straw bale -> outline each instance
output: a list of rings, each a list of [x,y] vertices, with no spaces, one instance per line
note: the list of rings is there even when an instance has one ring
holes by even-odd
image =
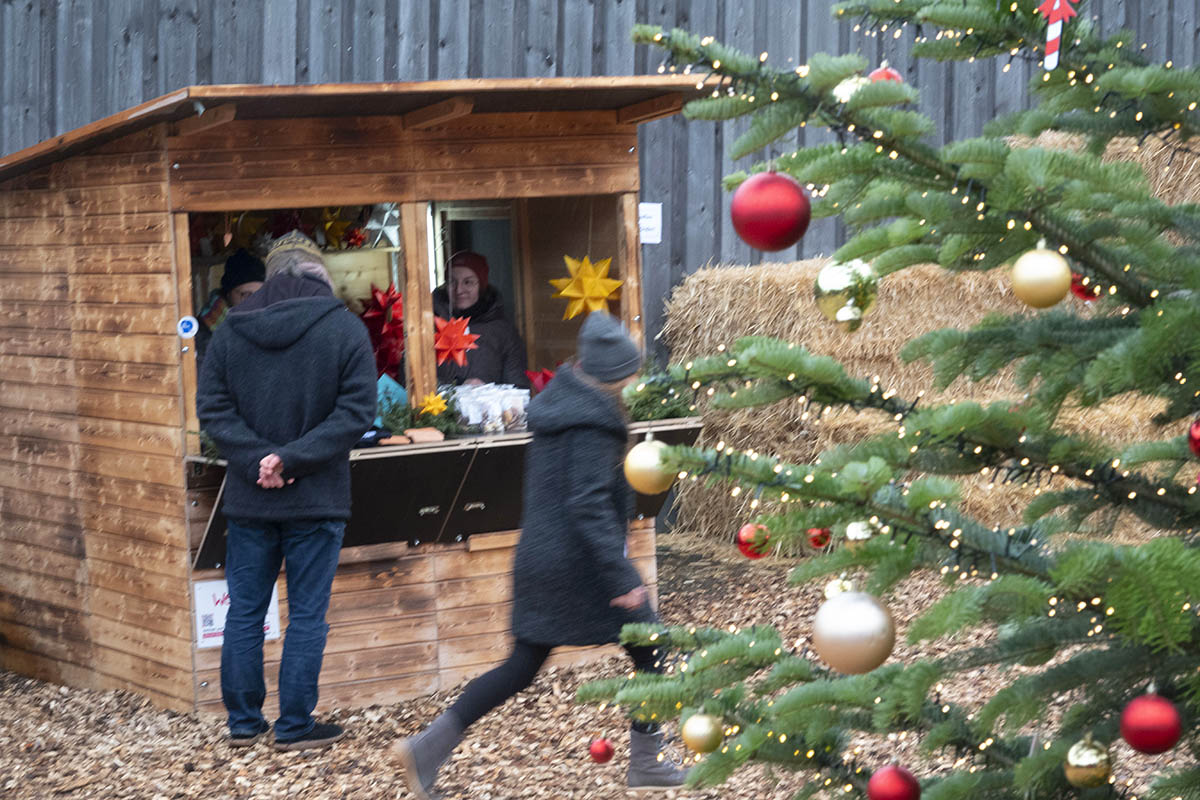
[[[1020,400],[1022,392],[1007,373],[975,384],[961,379],[941,393],[932,390],[932,367],[922,362],[908,364],[898,359],[899,350],[912,338],[943,327],[970,327],[988,313],[1031,313],[1012,295],[1002,270],[989,273],[951,273],[931,264],[912,268],[881,280],[878,300],[859,332],[845,334],[821,315],[812,300],[812,285],[826,258],[790,263],[702,268],[676,288],[667,303],[663,336],[676,362],[709,353],[746,335],[772,336],[801,344],[813,352],[837,357],[850,375],[879,378],[880,385],[910,399],[925,390],[925,402]],[[719,441],[738,450],[751,448],[799,463],[810,463],[823,450],[835,444],[850,443],[894,427],[894,422],[876,412],[836,409],[817,421],[801,419],[804,410],[797,401],[784,401],[769,407],[731,411],[707,409],[700,446],[715,446]],[[680,486],[677,527],[709,538],[726,539],[752,515],[773,510],[767,505],[752,513],[748,494],[732,497],[727,486],[692,480]],[[1081,432],[1102,430],[1109,439],[1131,440],[1155,435],[1148,420],[1159,406],[1156,401],[1136,398],[1110,403],[1099,409],[1067,409],[1062,416],[1065,427]],[[989,487],[983,479],[964,480],[966,510],[991,524],[1014,524],[1037,488],[1030,486]]]
[[[793,263],[709,267],[697,271],[676,288],[666,305],[666,321],[662,335],[676,361],[712,352],[744,335],[767,335],[799,343],[813,352],[837,357],[852,376],[878,376],[881,384],[910,399],[926,389],[925,402],[1020,400],[1022,391],[1006,372],[976,385],[961,379],[944,392],[932,392],[932,369],[925,363],[904,364],[897,356],[906,341],[942,327],[970,327],[989,312],[1030,313],[1010,292],[1004,270],[987,273],[952,273],[931,265],[912,268],[881,280],[878,302],[858,332],[846,335],[822,317],[812,301],[812,285],[826,258]],[[888,429],[892,422],[875,413],[834,410],[818,423],[801,418],[804,409],[795,401],[786,401],[768,408],[733,411],[706,410],[701,445],[713,446],[720,441],[738,450],[751,448],[803,464],[831,445],[853,442]],[[1178,150],[1178,142],[1151,137],[1140,143],[1133,139],[1115,139],[1102,155],[1105,161],[1131,161],[1141,164],[1154,194],[1170,204],[1200,202],[1200,155]],[[1163,405],[1154,398],[1120,397],[1097,409],[1064,409],[1059,421],[1065,429],[1082,434],[1101,432],[1113,444],[1168,436],[1149,421]],[[678,526],[711,538],[727,538],[751,515],[749,495],[731,496],[727,488],[691,481],[680,487]],[[1014,524],[1037,489],[1029,486],[990,487],[983,479],[963,480],[966,510],[991,524]],[[1011,137],[1012,144],[1078,151],[1085,144],[1081,136],[1047,131],[1035,139]],[[1127,517],[1113,534],[1118,539],[1140,540],[1155,533]]]
[[[1102,156],[1104,162],[1120,161],[1138,163],[1143,169],[1151,192],[1162,201],[1171,205],[1200,202],[1200,154],[1181,149],[1186,146],[1173,134],[1164,140],[1154,136],[1141,141],[1134,138],[1117,138],[1108,144]],[[1082,136],[1048,130],[1032,140],[1027,137],[1015,136],[1008,140],[1014,146],[1027,146],[1032,143],[1047,149],[1079,151],[1084,147],[1085,141]]]

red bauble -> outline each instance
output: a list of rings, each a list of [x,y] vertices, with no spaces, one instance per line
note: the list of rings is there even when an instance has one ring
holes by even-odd
[[[1162,753],[1172,748],[1180,738],[1182,730],[1182,722],[1179,714],[1172,702],[1156,694],[1146,694],[1131,700],[1122,711],[1120,722],[1121,735],[1130,746],[1143,753],[1150,754]]]
[[[809,528],[807,531],[810,545],[817,549],[824,549],[828,544],[831,537],[831,530],[828,528]]]
[[[766,526],[754,523],[747,523],[737,532],[736,545],[740,552],[747,558],[755,559],[763,557],[769,549],[769,535]]]
[[[734,229],[745,242],[757,249],[767,251],[779,251],[794,245],[805,233],[811,219],[811,206],[803,187],[788,175],[775,172],[763,172],[751,177],[741,184],[734,193],[731,203],[731,216]]]
[[[589,747],[589,753],[593,761],[597,763],[606,763],[613,757],[614,753],[613,745],[606,738],[597,738],[592,741]]]
[[[867,792],[869,800],[918,800],[921,793],[920,785],[912,773],[903,767],[895,765],[888,765],[874,772],[868,783]]]
[[[874,82],[885,81],[903,82],[903,77],[900,72],[889,66],[885,60],[876,69],[869,73],[868,77]]]
[[[1188,432],[1188,444],[1193,453],[1200,458],[1200,419],[1196,419],[1191,425]]]
[[[1079,273],[1071,272],[1071,278],[1070,291],[1077,297],[1087,302],[1095,301],[1098,296],[1093,282],[1086,285],[1082,282],[1084,276]]]

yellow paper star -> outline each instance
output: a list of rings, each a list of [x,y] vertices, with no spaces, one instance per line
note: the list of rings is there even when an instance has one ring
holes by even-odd
[[[254,214],[247,211],[238,217],[235,224],[231,241],[231,246],[235,248],[243,247],[247,248],[251,247],[254,238],[264,227],[268,220],[267,216]]]
[[[443,396],[439,393],[431,393],[426,395],[423,399],[420,411],[421,414],[428,414],[432,416],[437,416],[444,412],[447,408],[447,404]]]
[[[608,278],[608,273],[612,258],[607,258],[592,265],[588,256],[579,260],[563,255],[570,274],[569,278],[555,279],[548,281],[559,291],[552,297],[569,299],[563,319],[571,319],[585,309],[590,312],[607,308],[608,300],[619,298],[618,291],[623,281]]]
[[[342,208],[331,210],[327,208],[322,211],[322,223],[326,241],[326,246],[330,248],[340,248],[347,229],[354,223],[340,218]]]

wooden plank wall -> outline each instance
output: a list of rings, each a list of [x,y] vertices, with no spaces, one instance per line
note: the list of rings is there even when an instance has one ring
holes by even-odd
[[[637,144],[635,126],[617,123],[612,112],[476,113],[423,130],[407,130],[399,117],[358,117],[233,121],[199,133],[168,139],[172,209],[190,211],[349,205],[380,202],[438,201],[617,193],[637,190],[639,170],[628,154]]]
[[[191,648],[184,507],[178,339],[173,332],[177,316],[170,221],[166,205],[166,166],[161,131],[151,129],[0,185],[0,435],[0,654],[0,667],[79,686],[135,689],[167,707],[191,708]]]
[[[334,581],[328,620],[330,627],[320,681],[320,708],[342,708],[384,704],[453,688],[503,661],[511,644],[510,630],[512,568],[517,532],[473,535],[466,543],[441,545],[425,544],[410,550],[404,544],[345,549]],[[219,681],[220,648],[196,649],[197,704],[201,711],[222,712]],[[654,553],[654,523],[652,519],[632,523],[628,553],[653,594],[657,583]],[[277,713],[277,678],[283,639],[266,642],[263,656],[268,688],[268,715]],[[609,648],[562,648],[551,658],[551,664],[569,664],[596,657]],[[286,626],[286,576],[280,576],[279,585],[281,623]],[[224,577],[222,570],[195,573],[196,580]]]
[[[634,22],[650,22],[713,35],[750,53],[768,52],[774,64],[802,63],[815,51],[861,52],[873,63],[885,57],[922,91],[921,107],[938,122],[939,139],[977,135],[985,120],[1026,105],[1030,65],[1019,59],[1005,72],[1003,62],[913,65],[908,58],[911,30],[872,35],[831,19],[827,0],[417,0],[264,0],[251,4],[222,0],[107,0],[102,6],[82,0],[0,2],[0,152],[11,152],[188,84],[257,82],[292,83],[497,77],[647,74],[657,69],[659,54],[633,45],[628,34]],[[810,257],[831,252],[845,235],[837,219],[817,221],[800,245],[777,255],[752,251],[737,238],[729,225],[729,197],[719,186],[719,177],[753,162],[731,162],[726,152],[747,122],[689,124],[677,117],[643,125],[638,136],[643,178],[641,200],[664,203],[664,242],[644,247],[646,330],[651,341],[662,325],[662,299],[684,276],[708,263],[752,263]],[[1152,58],[1193,66],[1200,41],[1200,0],[1084,0],[1079,13],[1099,18],[1101,30],[1133,29]],[[826,132],[806,129],[780,150],[828,141]]]

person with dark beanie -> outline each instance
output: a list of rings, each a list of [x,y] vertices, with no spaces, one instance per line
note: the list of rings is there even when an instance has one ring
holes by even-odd
[[[287,560],[288,618],[278,682],[280,715],[275,723],[274,742],[277,751],[324,747],[345,735],[340,725],[316,722],[311,715],[318,698],[318,681],[328,629],[326,614],[350,504],[349,452],[372,423],[376,413],[376,362],[364,324],[335,297],[318,247],[300,232],[279,238],[268,254],[264,286],[231,311],[213,336],[200,376],[196,410],[203,431],[210,435],[227,464],[222,507],[227,521],[225,572],[230,599],[221,654],[221,688],[232,746],[250,746],[271,728],[261,711],[266,693],[263,674],[263,622],[282,563]]]
[[[393,753],[404,769],[408,788],[419,800],[431,800],[438,771],[471,724],[528,686],[555,646],[616,643],[623,624],[658,621],[640,576],[624,553],[633,496],[622,474],[629,430],[619,394],[634,378],[643,356],[618,320],[600,310],[588,316],[578,335],[576,360],[561,367],[545,389],[528,405],[528,426],[534,435],[526,453],[522,530],[514,562],[513,648],[506,662],[470,682],[453,705],[418,734],[395,743]],[[663,736],[655,723],[632,723],[627,781],[630,789],[666,789],[681,786],[687,773],[659,756]],[[661,672],[654,647],[625,646],[638,671]]]
[[[222,324],[228,312],[242,303],[261,287],[265,278],[265,266],[263,261],[243,248],[239,249],[226,260],[219,286],[212,291],[199,315],[199,328],[196,335],[197,373],[202,369],[202,361],[207,349],[207,345],[216,329]]]

